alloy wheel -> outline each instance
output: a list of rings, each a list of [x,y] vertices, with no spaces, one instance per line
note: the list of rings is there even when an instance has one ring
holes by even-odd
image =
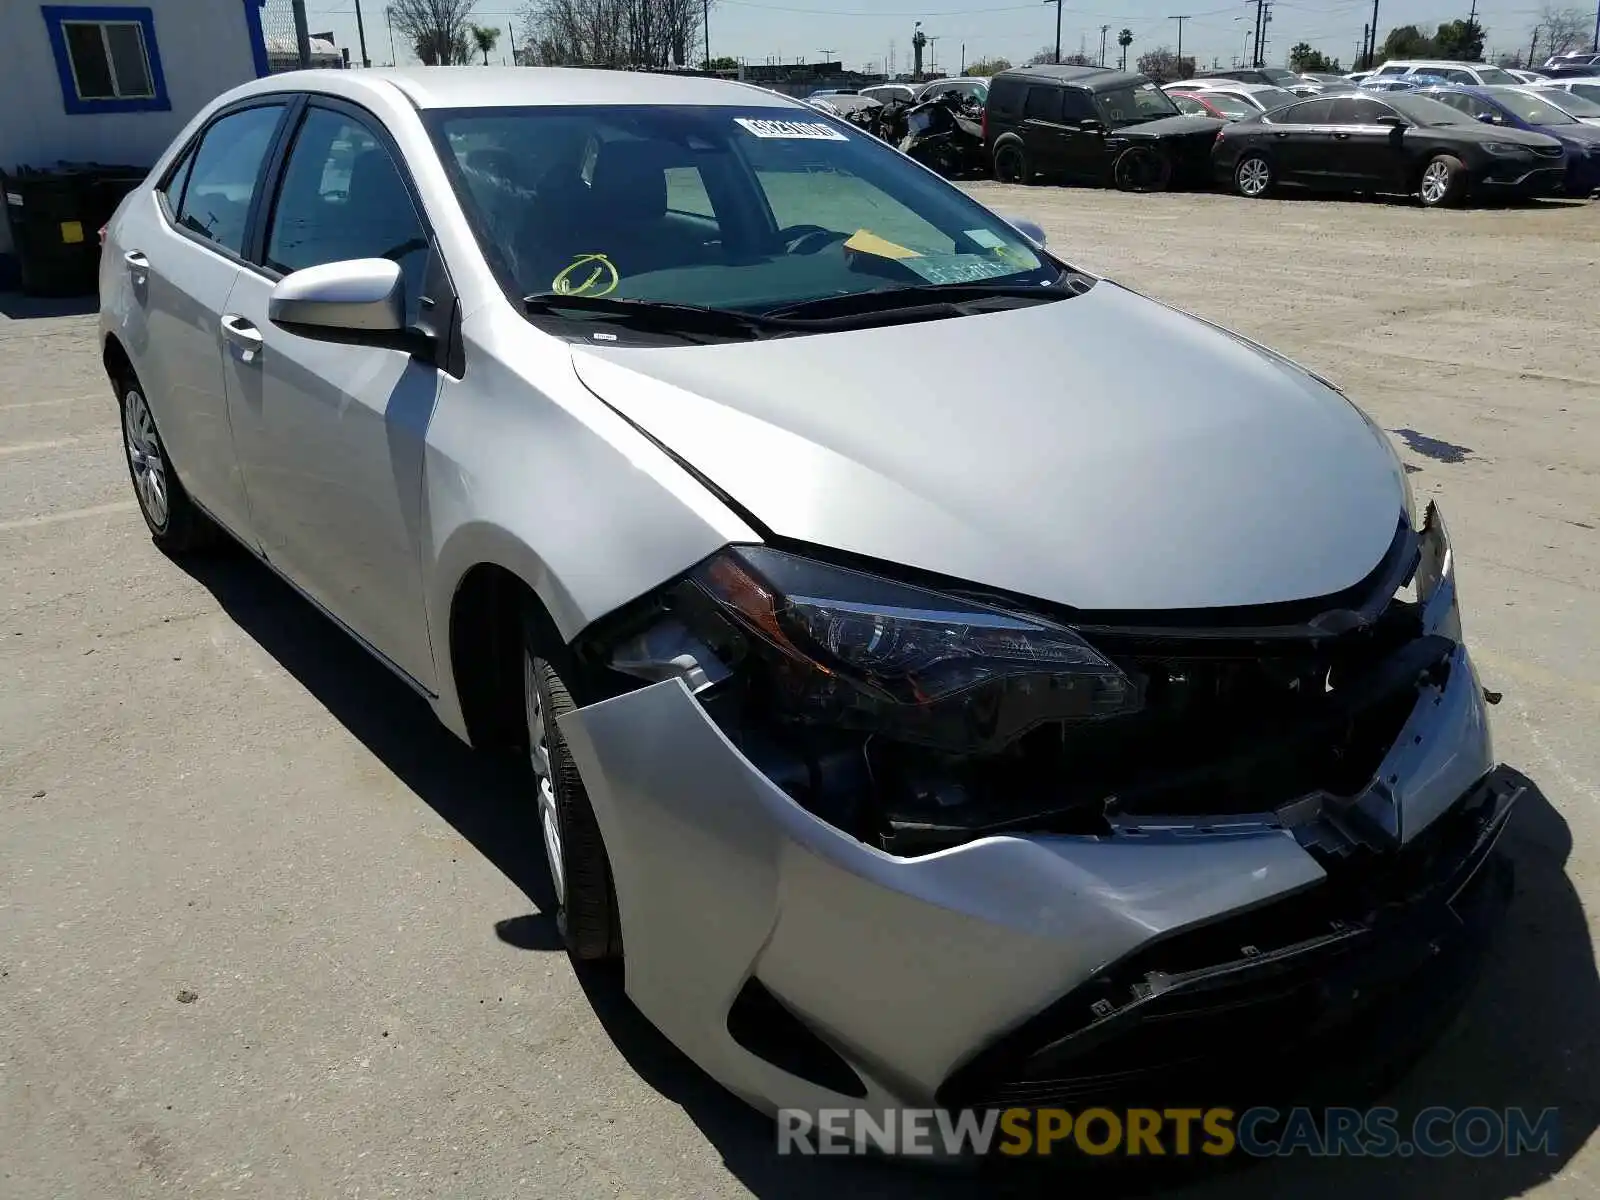
[[[1247,197],[1257,197],[1266,191],[1271,181],[1270,168],[1264,160],[1257,157],[1250,157],[1240,164],[1238,171],[1238,188]]]
[[[538,816],[551,880],[558,906],[564,907],[566,898],[564,853],[550,753],[545,723],[538,668],[532,655],[524,654],[525,677],[524,682],[531,768],[536,783]]]
[[[1450,173],[1448,165],[1438,160],[1429,164],[1424,172],[1421,183],[1422,198],[1429,204],[1436,204],[1446,195],[1450,182]]]
[[[129,389],[124,398],[123,420],[126,451],[137,496],[147,518],[156,529],[165,529],[170,515],[167,471],[160,441],[146,399],[138,389]]]

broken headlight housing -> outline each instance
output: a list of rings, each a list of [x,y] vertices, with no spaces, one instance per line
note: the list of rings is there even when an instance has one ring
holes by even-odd
[[[1118,667],[1069,628],[1031,616],[765,547],[744,545],[723,551],[697,568],[666,598],[669,611],[652,631],[618,646],[612,666],[645,679],[680,673],[692,686],[711,687],[734,674],[781,718],[809,726],[855,729],[957,755],[993,750],[1043,722],[1092,721],[1134,712],[1142,705],[1137,686]]]
[[[1425,513],[1419,540],[1419,557],[1413,580],[1424,633],[1438,633],[1460,644],[1462,635],[1449,535],[1441,513],[1435,503],[1429,502]]]

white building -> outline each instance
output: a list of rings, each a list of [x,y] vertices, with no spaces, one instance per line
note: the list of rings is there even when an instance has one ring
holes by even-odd
[[[97,0],[92,4],[69,0],[0,0],[0,170],[13,171],[20,165],[48,167],[61,160],[147,166],[205,103],[236,84],[269,73],[269,61],[261,21],[262,0]],[[0,257],[11,251],[9,229],[0,219]]]

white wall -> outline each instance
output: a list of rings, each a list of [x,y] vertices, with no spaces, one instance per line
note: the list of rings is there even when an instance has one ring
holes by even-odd
[[[68,115],[64,110],[61,86],[39,0],[0,0],[0,168],[9,171],[22,164],[46,167],[61,159],[148,166],[203,105],[228,88],[257,77],[243,0],[132,0],[132,6],[151,9],[171,110]],[[0,216],[0,254],[10,249],[9,230]],[[114,6],[120,0],[93,0],[92,6]],[[50,0],[57,4],[76,4],[80,0]]]

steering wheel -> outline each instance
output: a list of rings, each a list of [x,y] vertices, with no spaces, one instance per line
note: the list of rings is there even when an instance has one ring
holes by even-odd
[[[807,255],[817,253],[832,244],[846,240],[852,235],[846,232],[828,229],[813,225],[796,225],[780,231],[780,236],[786,237],[785,252],[790,255]]]

